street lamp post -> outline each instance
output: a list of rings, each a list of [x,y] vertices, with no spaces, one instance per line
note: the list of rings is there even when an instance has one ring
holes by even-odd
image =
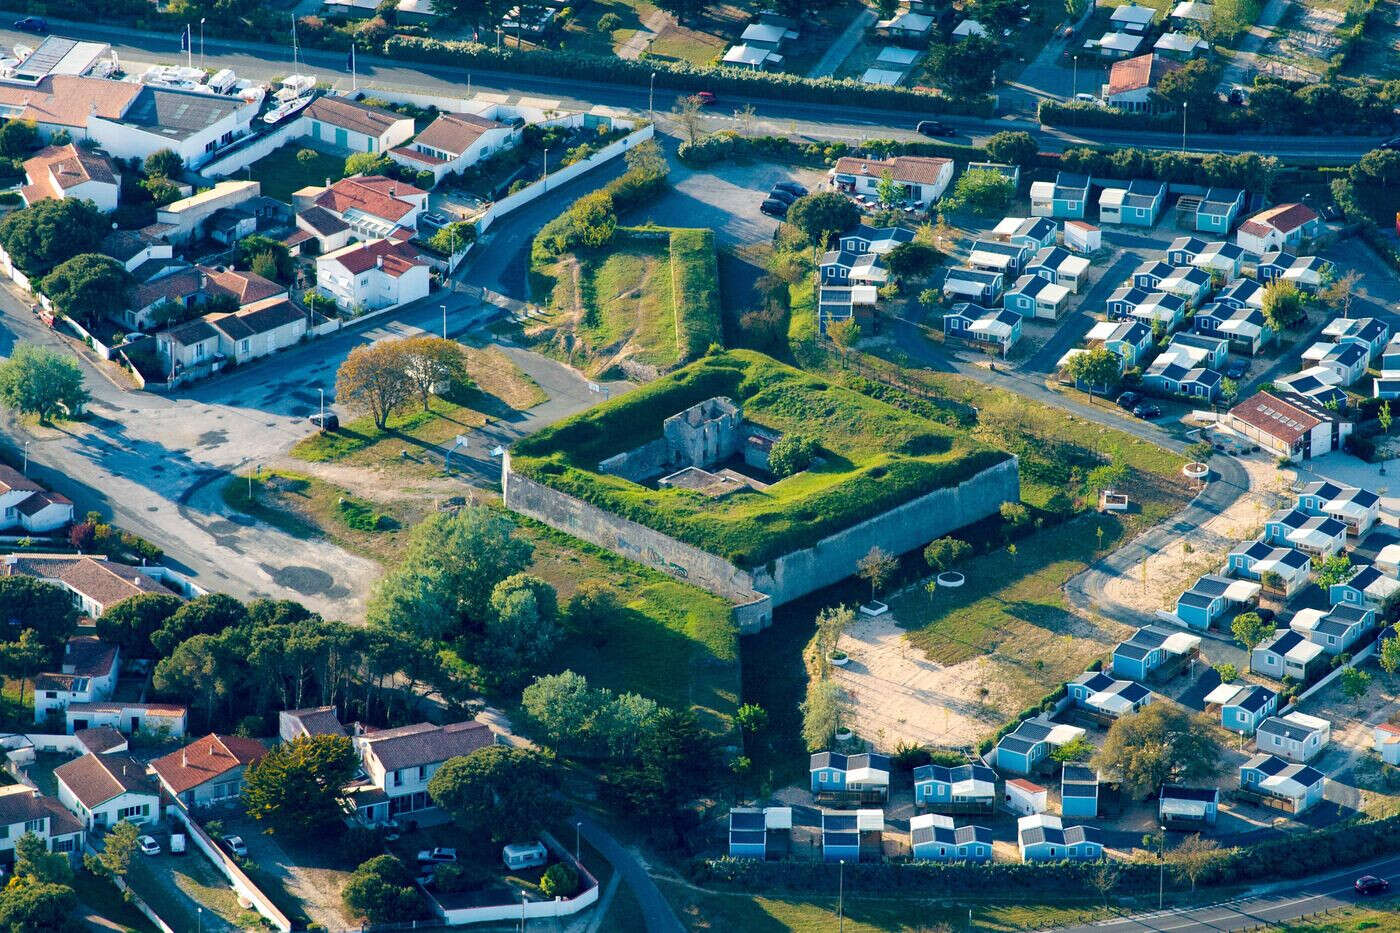
[[[1074,54],[1073,58],[1073,89],[1075,98],[1077,98],[1077,64],[1078,56]]]
[[[320,418],[320,426],[324,431],[325,427],[324,387],[318,387],[318,389],[320,400],[319,404]]]
[[[844,859],[839,861],[838,913],[839,931],[844,931]]]
[[[443,303],[440,307],[442,312],[442,335],[444,340],[446,340],[448,336],[447,331],[447,306]]]
[[[1183,101],[1182,106],[1182,114],[1183,118],[1182,127],[1182,143],[1181,150],[1184,154],[1186,150],[1187,118],[1188,101]]]
[[[23,461],[22,474],[27,476],[28,449],[30,442],[26,440],[23,445]]]
[[[201,26],[200,37],[201,69],[204,68],[205,60],[204,27],[207,18],[202,17],[200,21],[200,28]]]
[[[548,185],[548,177],[547,162],[549,149],[547,147],[543,150],[542,171],[543,190],[547,191]]]
[[[581,821],[575,821],[576,835],[575,858],[577,863],[581,864],[580,851],[580,841]]]
[[[654,85],[656,76],[656,72],[653,71],[650,76],[649,95],[649,110],[654,120]]]
[[[1164,890],[1165,860],[1164,852],[1165,848],[1165,840],[1166,826],[1159,826],[1159,910],[1163,908]]]

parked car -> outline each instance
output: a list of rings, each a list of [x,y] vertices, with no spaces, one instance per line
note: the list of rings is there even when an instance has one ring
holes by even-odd
[[[1394,137],[1380,144],[1377,148],[1389,150],[1400,150],[1400,137]]]
[[[428,225],[440,228],[447,226],[450,222],[449,218],[443,214],[438,212],[429,212],[421,215],[421,219]]]
[[[417,855],[417,861],[421,864],[432,864],[457,862],[457,852],[456,848],[437,847],[430,850],[420,850]]]
[[[787,203],[771,198],[767,198],[760,206],[760,211],[771,216],[779,218],[785,218],[788,208]]]
[[[1161,416],[1162,412],[1159,406],[1150,403],[1138,404],[1131,412],[1136,417],[1145,420],[1156,418]]]
[[[711,106],[717,103],[717,97],[713,92],[707,91],[700,91],[693,95],[694,100],[702,106]]]
[[[228,850],[234,855],[243,858],[248,857],[248,850],[244,841],[241,836],[235,835],[230,835],[223,838],[223,843]]]
[[[1116,400],[1116,404],[1125,410],[1131,411],[1142,399],[1141,394],[1133,391],[1126,391],[1119,395]]]
[[[805,196],[809,193],[807,188],[795,182],[789,181],[781,181],[774,185],[774,190],[781,190],[789,193],[797,197],[801,197]]]
[[[1231,359],[1228,364],[1225,371],[1225,375],[1232,379],[1238,379],[1247,374],[1249,367],[1249,361],[1242,359]]]
[[[952,137],[957,135],[957,131],[952,127],[939,121],[924,120],[916,123],[915,132],[928,137]]]
[[[318,412],[311,415],[308,420],[314,425],[320,428],[324,431],[336,431],[340,426],[338,415],[332,412],[323,413]]]
[[[139,848],[144,855],[153,856],[161,854],[162,849],[160,845],[152,836],[146,835],[140,835],[137,840]]]
[[[36,16],[26,16],[13,23],[13,28],[20,31],[29,32],[37,34],[46,34],[48,31],[48,24],[44,18]]]
[[[1102,106],[1102,101],[1093,94],[1085,92],[1080,92],[1074,95],[1074,102],[1090,104],[1096,106]]]
[[[1390,884],[1388,880],[1365,874],[1354,882],[1354,888],[1358,894],[1366,895],[1384,893],[1390,889]]]
[[[791,192],[775,187],[768,196],[769,199],[780,201],[789,206],[797,199]]]

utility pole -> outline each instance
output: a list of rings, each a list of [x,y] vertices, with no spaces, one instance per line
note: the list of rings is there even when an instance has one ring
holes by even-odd
[[[1164,854],[1165,846],[1165,836],[1166,828],[1164,825],[1159,827],[1159,906],[1159,910],[1163,908],[1164,890],[1165,858]]]
[[[442,331],[443,339],[446,340],[448,336],[447,333],[447,306],[444,304],[440,306],[442,311]]]
[[[1183,119],[1182,126],[1182,142],[1181,151],[1185,154],[1186,148],[1187,122],[1187,116],[1188,102],[1183,100],[1182,107],[1182,115]]]
[[[205,63],[204,26],[207,18],[202,17],[200,21],[201,32],[200,35],[201,67],[203,70]]]
[[[653,70],[650,77],[649,94],[649,111],[654,121],[654,87],[656,74]]]
[[[839,861],[839,882],[838,905],[838,913],[839,933],[843,933],[844,929],[844,859]]]

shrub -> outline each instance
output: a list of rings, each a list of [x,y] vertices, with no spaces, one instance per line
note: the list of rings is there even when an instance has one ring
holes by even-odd
[[[815,440],[800,434],[785,434],[773,444],[769,457],[770,470],[776,475],[782,477],[789,476],[806,469],[810,466],[817,448]]]
[[[622,19],[618,14],[611,12],[607,12],[601,16],[597,22],[598,31],[610,33],[622,27]]]
[[[540,882],[540,890],[548,897],[571,897],[579,889],[579,878],[576,872],[570,867],[562,863],[556,863],[548,868],[544,873]]]

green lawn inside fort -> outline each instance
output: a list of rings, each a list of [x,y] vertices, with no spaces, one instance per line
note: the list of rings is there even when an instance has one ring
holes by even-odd
[[[750,351],[716,352],[622,397],[568,419],[517,443],[512,453],[512,469],[547,486],[722,557],[743,568],[753,568],[933,491],[954,486],[1008,459],[1008,453],[974,439],[967,431],[936,422]],[[664,419],[714,397],[728,397],[741,408],[747,420],[781,434],[801,434],[817,442],[819,459],[810,468],[778,480],[760,491],[747,489],[716,499],[691,490],[649,487],[598,471],[599,462],[661,437]]]
[[[695,358],[721,339],[717,264],[713,231],[706,229],[643,227],[618,229],[606,245],[593,249],[580,248],[557,256],[537,248],[532,250],[530,269],[531,291],[545,305],[548,314],[527,326],[526,335],[540,349],[564,359],[597,376],[614,370],[627,360],[664,372]]]

